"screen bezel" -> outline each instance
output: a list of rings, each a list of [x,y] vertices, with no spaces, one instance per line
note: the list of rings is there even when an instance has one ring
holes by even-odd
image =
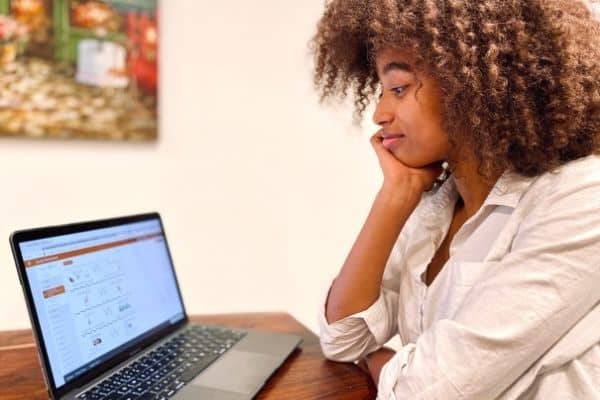
[[[19,278],[23,289],[35,339],[39,350],[44,376],[52,398],[58,398],[71,391],[85,385],[95,378],[161,339],[184,325],[189,321],[176,273],[161,217],[158,212],[148,213],[55,226],[51,226],[17,231],[11,234],[10,242]],[[27,277],[24,263],[19,243],[50,237],[82,232],[86,231],[151,220],[158,219],[163,235],[166,248],[184,316],[182,320],[172,325],[161,329],[140,341],[135,342],[123,349],[119,353],[78,377],[58,388],[55,383],[44,340],[36,311],[31,289]]]

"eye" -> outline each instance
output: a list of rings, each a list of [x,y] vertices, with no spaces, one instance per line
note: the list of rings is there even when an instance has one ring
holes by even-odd
[[[389,89],[389,91],[394,93],[395,95],[399,97],[403,96],[405,92],[409,85],[406,85],[402,86],[396,87]],[[377,98],[380,99],[382,98],[384,91],[381,87],[378,91]]]
[[[400,96],[402,96],[406,90],[408,86],[409,85],[404,85],[406,86],[396,87],[389,90],[393,92],[397,95]]]

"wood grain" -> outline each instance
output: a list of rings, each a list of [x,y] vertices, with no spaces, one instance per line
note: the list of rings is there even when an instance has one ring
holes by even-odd
[[[336,363],[326,360],[322,355],[317,336],[287,313],[246,313],[236,314],[192,316],[191,320],[196,322],[251,329],[264,330],[296,334],[303,338],[303,343],[271,378],[256,398],[261,399],[309,399],[370,400],[376,398],[376,390],[369,376],[352,363]],[[35,400],[48,398],[37,356],[36,348],[32,346],[33,338],[30,330],[0,332],[0,400]]]

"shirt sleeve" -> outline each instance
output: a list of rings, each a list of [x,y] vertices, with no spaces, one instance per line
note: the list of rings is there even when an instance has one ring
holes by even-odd
[[[486,263],[483,277],[469,290],[454,318],[437,321],[412,344],[403,347],[382,369],[378,386],[378,400],[419,399],[496,399],[600,301],[600,269],[597,264],[600,251],[600,179],[586,176],[568,176],[549,185],[546,195],[523,220],[513,241],[511,251],[499,261]]]
[[[320,343],[324,356],[330,360],[344,362],[353,362],[359,360],[380,348],[397,333],[399,274],[401,269],[407,229],[403,229],[392,250],[386,264],[379,296],[377,300],[367,309],[329,324],[325,316],[326,304],[330,287],[319,311]]]

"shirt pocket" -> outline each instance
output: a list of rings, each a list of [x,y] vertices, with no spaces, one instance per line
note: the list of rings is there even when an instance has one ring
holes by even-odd
[[[424,316],[424,329],[428,329],[437,321],[441,319],[452,319],[463,303],[466,296],[476,284],[482,280],[489,267],[496,262],[477,262],[450,260],[437,277],[433,284],[432,290],[428,292],[425,308],[426,312]]]
[[[495,261],[482,261],[478,262],[466,261],[455,261],[448,265],[449,269],[450,280],[453,285],[464,287],[471,287],[481,280],[487,271],[499,262]]]

